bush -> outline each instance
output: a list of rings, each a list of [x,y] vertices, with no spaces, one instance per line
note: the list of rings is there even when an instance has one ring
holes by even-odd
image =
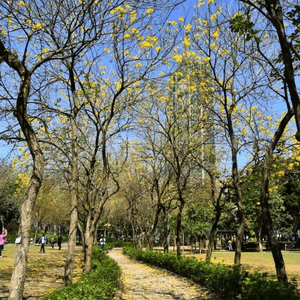
[[[241,292],[237,299],[246,300],[250,300],[254,299],[259,300],[269,300],[278,299],[295,300],[300,299],[298,292],[295,286],[291,284],[285,284],[275,281],[270,280],[265,274],[259,273],[249,274],[245,279],[241,288]]]
[[[18,228],[19,227],[18,223],[10,223],[9,225],[8,223],[7,229],[8,233],[6,237],[5,238],[6,243],[14,243],[16,238],[17,238]]]
[[[131,242],[126,242],[119,240],[121,241],[107,242],[105,245],[105,249],[111,249],[115,247],[121,248],[125,247],[129,247],[133,245],[132,244]]]
[[[85,300],[89,299],[90,300],[96,299],[107,300],[112,299],[113,295],[116,290],[118,285],[121,272],[119,267],[115,261],[109,258],[101,248],[100,246],[95,246],[93,250],[92,267],[91,271],[83,275],[83,277],[76,283],[68,286],[60,290],[54,292],[46,297],[41,299],[48,300],[74,300],[78,299]]]
[[[124,253],[129,255],[134,258],[169,270],[180,275],[190,278],[213,291],[225,299],[256,300],[300,300],[299,292],[293,284],[285,284],[272,280],[262,273],[249,274],[245,272],[241,273],[237,266],[230,268],[225,266],[209,264],[210,263],[200,262],[192,258],[179,258],[175,255],[171,254],[164,254],[152,251],[143,251],[136,248],[128,247],[123,248]]]

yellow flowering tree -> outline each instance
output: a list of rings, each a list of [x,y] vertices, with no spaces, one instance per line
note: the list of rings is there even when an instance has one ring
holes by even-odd
[[[17,1],[1,1],[0,46],[0,54],[3,71],[1,85],[1,99],[5,110],[13,111],[15,119],[7,119],[7,134],[13,134],[17,132],[16,138],[20,141],[26,140],[32,163],[32,174],[29,178],[28,189],[21,204],[20,213],[21,213],[19,235],[22,239],[17,248],[15,259],[15,266],[10,285],[10,299],[22,298],[29,243],[29,235],[32,218],[31,213],[37,198],[39,189],[43,181],[44,158],[37,134],[47,135],[51,127],[47,118],[53,118],[53,112],[45,117],[41,115],[49,106],[49,95],[58,93],[61,76],[66,69],[69,73],[67,80],[71,89],[63,91],[67,96],[72,94],[73,109],[71,123],[73,132],[72,165],[73,179],[72,192],[73,206],[76,206],[76,184],[77,180],[76,161],[77,151],[76,147],[75,118],[78,111],[78,98],[76,94],[75,79],[80,74],[74,74],[73,65],[87,54],[90,47],[98,43],[101,47],[98,54],[103,53],[108,55],[115,50],[114,46],[118,41],[117,35],[128,30],[124,25],[125,9],[132,26],[135,22],[136,8],[130,8],[122,1],[102,1],[101,5],[95,0],[81,1]],[[153,12],[143,6],[140,14],[144,20],[144,35],[132,28],[136,43],[139,47],[134,55],[146,57],[150,52],[154,54],[154,46],[158,43],[153,34],[145,35],[152,30],[149,21]],[[77,222],[76,210],[72,210],[73,220],[70,232],[74,233]],[[67,260],[67,265],[72,267],[72,250],[70,249]],[[119,50],[114,54],[122,58],[122,52],[127,53],[127,49],[123,48],[121,54]],[[61,110],[59,99],[55,103],[56,112]],[[68,284],[71,280],[71,273],[65,277]],[[69,242],[71,249],[75,241],[73,237]],[[130,61],[137,63],[136,59],[130,57]],[[39,128],[40,132],[36,131],[35,123]],[[85,67],[89,67],[89,59],[85,59],[88,63]],[[20,130],[15,130],[15,126],[19,126]]]
[[[225,150],[227,154],[227,158],[223,168],[217,170],[225,175],[229,172],[232,187],[236,196],[237,214],[239,225],[237,229],[236,248],[234,262],[239,265],[241,257],[241,250],[246,220],[243,211],[242,176],[244,168],[258,160],[262,152],[267,148],[271,133],[270,129],[274,124],[273,120],[269,119],[268,111],[264,110],[262,104],[257,96],[258,94],[265,99],[270,99],[268,92],[276,96],[275,86],[268,79],[266,72],[268,72],[266,65],[262,66],[255,63],[252,53],[251,47],[245,49],[246,36],[240,36],[236,33],[232,33],[228,17],[235,13],[233,8],[219,5],[210,1],[206,6],[206,10],[202,9],[204,4],[199,2],[200,6],[194,9],[198,9],[192,28],[189,34],[191,41],[190,49],[202,55],[202,60],[207,62],[207,75],[211,80],[211,84],[214,89],[214,95],[212,112],[216,128],[215,140],[221,152]],[[243,166],[238,165],[243,157]],[[244,153],[249,153],[248,159]]]
[[[166,6],[157,7],[149,5],[140,4],[130,5],[130,3],[115,1],[114,3],[106,2],[96,9],[90,23],[81,23],[75,28],[66,28],[70,41],[79,45],[76,50],[65,48],[61,41],[54,36],[49,44],[54,45],[60,49],[63,63],[59,65],[52,63],[52,80],[44,91],[47,95],[41,103],[40,109],[36,115],[32,114],[32,119],[37,120],[34,124],[44,142],[43,150],[50,154],[49,150],[56,154],[55,158],[59,163],[65,161],[59,167],[66,172],[69,181],[72,209],[65,279],[65,284],[69,284],[72,280],[73,257],[78,219],[78,202],[79,192],[83,193],[86,200],[85,207],[93,207],[92,202],[97,203],[86,219],[84,225],[88,253],[85,257],[91,259],[91,250],[94,243],[95,232],[102,211],[102,207],[109,197],[109,183],[113,181],[112,169],[110,165],[108,148],[113,144],[113,138],[118,132],[125,131],[132,117],[134,104],[144,97],[144,82],[160,77],[158,70],[167,70],[166,62],[176,41],[177,33],[171,30],[167,20],[168,12],[172,11],[176,2],[166,2]],[[84,48],[85,43],[79,43],[82,37],[91,37],[89,46],[94,48]],[[40,59],[52,52],[48,46],[43,52],[41,56],[35,58]],[[88,6],[86,2],[79,2],[78,8]],[[78,179],[83,174],[89,175],[83,179],[80,185]],[[91,29],[93,24],[99,24],[99,28]],[[94,186],[93,192],[89,191],[90,186]],[[91,263],[86,263],[87,271]],[[97,14],[102,8],[102,15]],[[63,126],[57,127],[61,121]],[[95,3],[91,1],[93,8]],[[50,100],[49,94],[53,95]]]

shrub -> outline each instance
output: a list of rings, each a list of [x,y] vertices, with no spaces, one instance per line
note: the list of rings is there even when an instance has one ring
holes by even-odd
[[[254,299],[259,300],[272,300],[276,299],[295,300],[300,299],[298,292],[296,288],[293,284],[284,284],[277,281],[273,281],[264,274],[262,273],[257,273],[253,274],[250,274],[245,278],[241,287],[241,292],[237,299],[246,300],[250,300]]]
[[[144,261],[150,264],[164,268],[186,277],[190,278],[213,291],[225,299],[256,300],[300,300],[299,292],[293,284],[285,284],[272,280],[261,273],[249,274],[245,272],[241,273],[237,266],[231,268],[224,266],[211,264],[204,262],[200,262],[193,258],[179,258],[175,255],[171,254],[164,254],[152,251],[143,251],[136,248],[126,247],[122,251],[135,259]]]
[[[88,300],[86,299],[92,300],[96,299],[107,300],[112,299],[114,293],[118,285],[121,272],[119,267],[115,261],[109,258],[101,248],[100,246],[95,246],[93,250],[92,267],[91,271],[83,275],[83,277],[76,283],[68,286],[60,290],[54,292],[46,297],[41,299],[48,300],[77,300],[75,299]]]

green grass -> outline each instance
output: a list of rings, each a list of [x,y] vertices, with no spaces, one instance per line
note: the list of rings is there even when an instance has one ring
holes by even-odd
[[[252,272],[256,271],[267,272],[271,275],[276,275],[276,272],[273,258],[271,252],[242,252],[241,262],[243,269]],[[282,251],[289,279],[296,278],[300,284],[300,253],[296,252]],[[233,265],[234,259],[234,252],[224,251],[219,252],[213,252],[211,262],[215,264]],[[199,260],[205,261],[205,254],[193,254],[192,256]],[[184,256],[190,256],[190,253],[185,253]]]

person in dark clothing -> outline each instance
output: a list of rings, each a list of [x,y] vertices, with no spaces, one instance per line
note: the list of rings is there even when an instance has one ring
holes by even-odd
[[[53,250],[54,248],[55,243],[56,239],[55,241],[55,236],[53,235],[51,239],[51,246]]]
[[[61,251],[62,238],[61,234],[59,234],[57,242],[58,242],[59,251],[60,249]]]
[[[106,240],[102,234],[101,237],[99,241],[99,243],[102,249],[104,249],[106,241]]]

